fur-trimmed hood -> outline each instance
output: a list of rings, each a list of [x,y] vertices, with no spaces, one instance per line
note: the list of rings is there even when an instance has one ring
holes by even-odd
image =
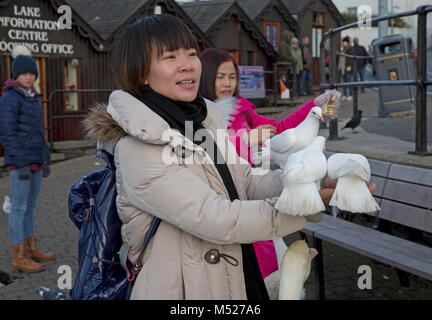
[[[149,108],[143,103],[131,95],[121,90],[116,90],[111,93],[108,104],[96,104],[90,107],[87,118],[83,121],[84,132],[87,138],[91,140],[105,145],[110,144],[116,144],[119,140],[127,135],[133,136],[138,139],[151,144],[166,144],[170,142],[165,133],[170,129],[169,124]],[[206,100],[208,114],[203,123],[204,125],[222,128],[224,124],[222,113],[214,106],[213,102]]]
[[[83,121],[84,132],[87,139],[96,142],[107,142],[113,140],[117,141],[123,137],[127,135],[126,133],[118,124],[107,111],[107,104],[97,103],[89,108],[88,115]]]

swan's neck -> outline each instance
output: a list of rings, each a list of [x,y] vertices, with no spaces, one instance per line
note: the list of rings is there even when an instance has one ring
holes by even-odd
[[[301,274],[302,270],[298,268],[286,268],[282,269],[279,292],[279,300],[301,300],[301,296],[303,285],[302,275]]]

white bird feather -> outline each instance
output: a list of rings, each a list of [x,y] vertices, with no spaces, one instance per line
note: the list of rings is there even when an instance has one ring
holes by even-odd
[[[331,199],[329,204],[336,207],[341,210],[356,213],[368,213],[380,210],[379,206],[376,202],[368,188],[367,182],[368,183],[370,179],[371,173],[369,164],[366,158],[362,154],[336,153],[329,157],[328,162],[328,174],[329,178],[337,180],[335,191]]]
[[[327,170],[327,162],[323,152],[325,147],[325,137],[317,136],[308,147],[289,156],[284,169],[283,176],[283,180],[284,188],[282,193],[274,207],[283,213],[296,216],[296,215],[303,216],[311,215],[326,210],[319,193],[321,179],[325,177]]]
[[[223,114],[224,120],[226,121],[227,127],[230,125],[233,117],[233,114],[238,110],[239,106],[237,103],[238,99],[234,97],[224,97],[226,98],[221,98],[214,101],[217,107]]]
[[[273,164],[277,164],[282,170],[289,156],[290,155],[308,146],[318,134],[319,128],[319,120],[323,120],[321,107],[313,107],[309,112],[305,120],[296,127],[291,129],[288,129],[270,139],[266,140],[261,151],[254,155],[254,163]]]

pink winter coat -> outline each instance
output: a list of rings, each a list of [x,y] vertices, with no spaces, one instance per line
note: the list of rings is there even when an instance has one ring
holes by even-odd
[[[279,134],[287,129],[293,128],[299,125],[306,117],[309,112],[315,105],[314,100],[310,100],[295,112],[279,122],[273,119],[258,114],[253,110],[257,107],[246,99],[239,97],[238,103],[239,107],[234,115],[229,128],[229,134],[230,140],[236,147],[237,154],[241,157],[245,159],[253,166],[253,149],[248,146],[242,137],[242,133],[247,132],[259,126],[269,124],[274,126]],[[278,269],[278,264],[277,257],[273,241],[262,241],[253,243],[254,248],[257,256],[258,262],[263,279]]]

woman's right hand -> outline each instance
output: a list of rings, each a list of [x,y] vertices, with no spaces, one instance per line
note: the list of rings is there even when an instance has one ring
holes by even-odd
[[[262,125],[257,127],[254,129],[250,130],[248,134],[249,138],[249,144],[252,145],[252,144],[261,145],[267,140],[271,138],[277,134],[276,128],[272,125],[266,124],[267,125]]]
[[[335,89],[328,91],[320,95],[314,99],[314,103],[315,105],[321,107],[322,109],[325,103],[326,103],[328,98],[334,96],[338,96],[339,94],[339,92]]]
[[[336,187],[337,181],[337,180],[330,179],[328,176],[325,176],[322,183],[322,187],[319,191],[319,193],[324,204],[328,205],[332,197]],[[372,183],[368,185],[369,192],[373,192],[376,188],[376,184]]]

